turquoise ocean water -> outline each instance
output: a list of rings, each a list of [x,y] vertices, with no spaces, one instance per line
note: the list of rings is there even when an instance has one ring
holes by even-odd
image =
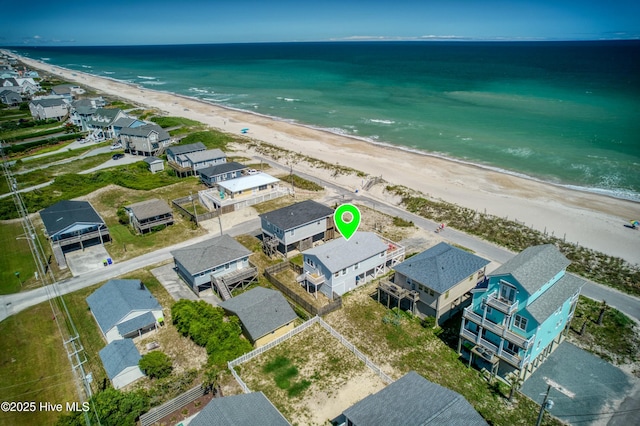
[[[143,87],[177,93],[232,108],[236,108],[368,140],[374,143],[387,144],[579,189],[640,201],[640,41],[612,42],[548,42],[542,43],[414,42],[298,43],[98,47],[43,47],[14,49],[20,54],[68,68],[137,84]]]

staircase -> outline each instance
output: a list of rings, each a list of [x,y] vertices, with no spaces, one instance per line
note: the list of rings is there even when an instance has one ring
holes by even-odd
[[[232,298],[231,292],[226,284],[223,280],[214,277],[213,279],[212,277],[212,282],[215,286],[221,299],[224,301],[228,300],[228,299]]]

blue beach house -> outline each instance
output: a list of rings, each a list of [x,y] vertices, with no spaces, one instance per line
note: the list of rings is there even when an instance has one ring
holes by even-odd
[[[503,377],[513,372],[525,381],[563,340],[569,327],[584,280],[567,273],[566,269],[570,262],[554,245],[547,244],[527,248],[487,276],[485,283],[472,290],[473,295],[472,304],[464,309],[459,338],[458,353],[475,365]]]

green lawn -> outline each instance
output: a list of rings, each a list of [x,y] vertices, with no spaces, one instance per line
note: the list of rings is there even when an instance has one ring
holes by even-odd
[[[61,403],[78,400],[76,387],[70,364],[48,302],[45,302],[10,317],[0,323],[1,346],[0,355],[0,401],[27,401]],[[54,423],[58,413],[37,410],[32,413],[10,413],[0,412],[0,425],[42,425]]]
[[[42,136],[50,134],[52,130],[57,129],[57,131],[64,131],[64,127],[59,121],[54,123],[42,124],[37,126],[21,128],[13,130],[0,133],[0,139],[25,139],[35,137]]]
[[[5,248],[0,256],[0,294],[9,294],[19,292],[22,287],[27,288],[32,287],[37,284],[34,274],[36,270],[35,264],[29,246],[28,242],[24,237],[24,232],[21,222],[15,221],[10,222],[0,222],[0,247]],[[20,272],[20,280],[15,276],[15,272]]]

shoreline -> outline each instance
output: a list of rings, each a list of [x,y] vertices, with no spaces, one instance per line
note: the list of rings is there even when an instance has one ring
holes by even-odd
[[[246,137],[327,162],[353,168],[372,176],[380,176],[391,185],[400,185],[421,192],[426,196],[502,217],[515,219],[541,231],[545,230],[567,240],[607,254],[623,258],[633,264],[640,264],[640,254],[637,249],[640,233],[624,227],[630,220],[640,217],[640,203],[634,201],[570,187],[483,166],[382,143],[375,142],[262,114],[225,107],[193,97],[156,90],[132,83],[64,68],[9,53],[33,68],[56,75],[67,81],[87,86],[105,94],[159,110],[170,115],[187,117],[224,132],[239,135],[242,128],[250,128]],[[327,177],[346,187],[358,189],[362,178],[354,177]],[[375,195],[382,202],[391,203],[390,196],[380,193]],[[306,168],[305,173],[322,176],[321,170]]]

